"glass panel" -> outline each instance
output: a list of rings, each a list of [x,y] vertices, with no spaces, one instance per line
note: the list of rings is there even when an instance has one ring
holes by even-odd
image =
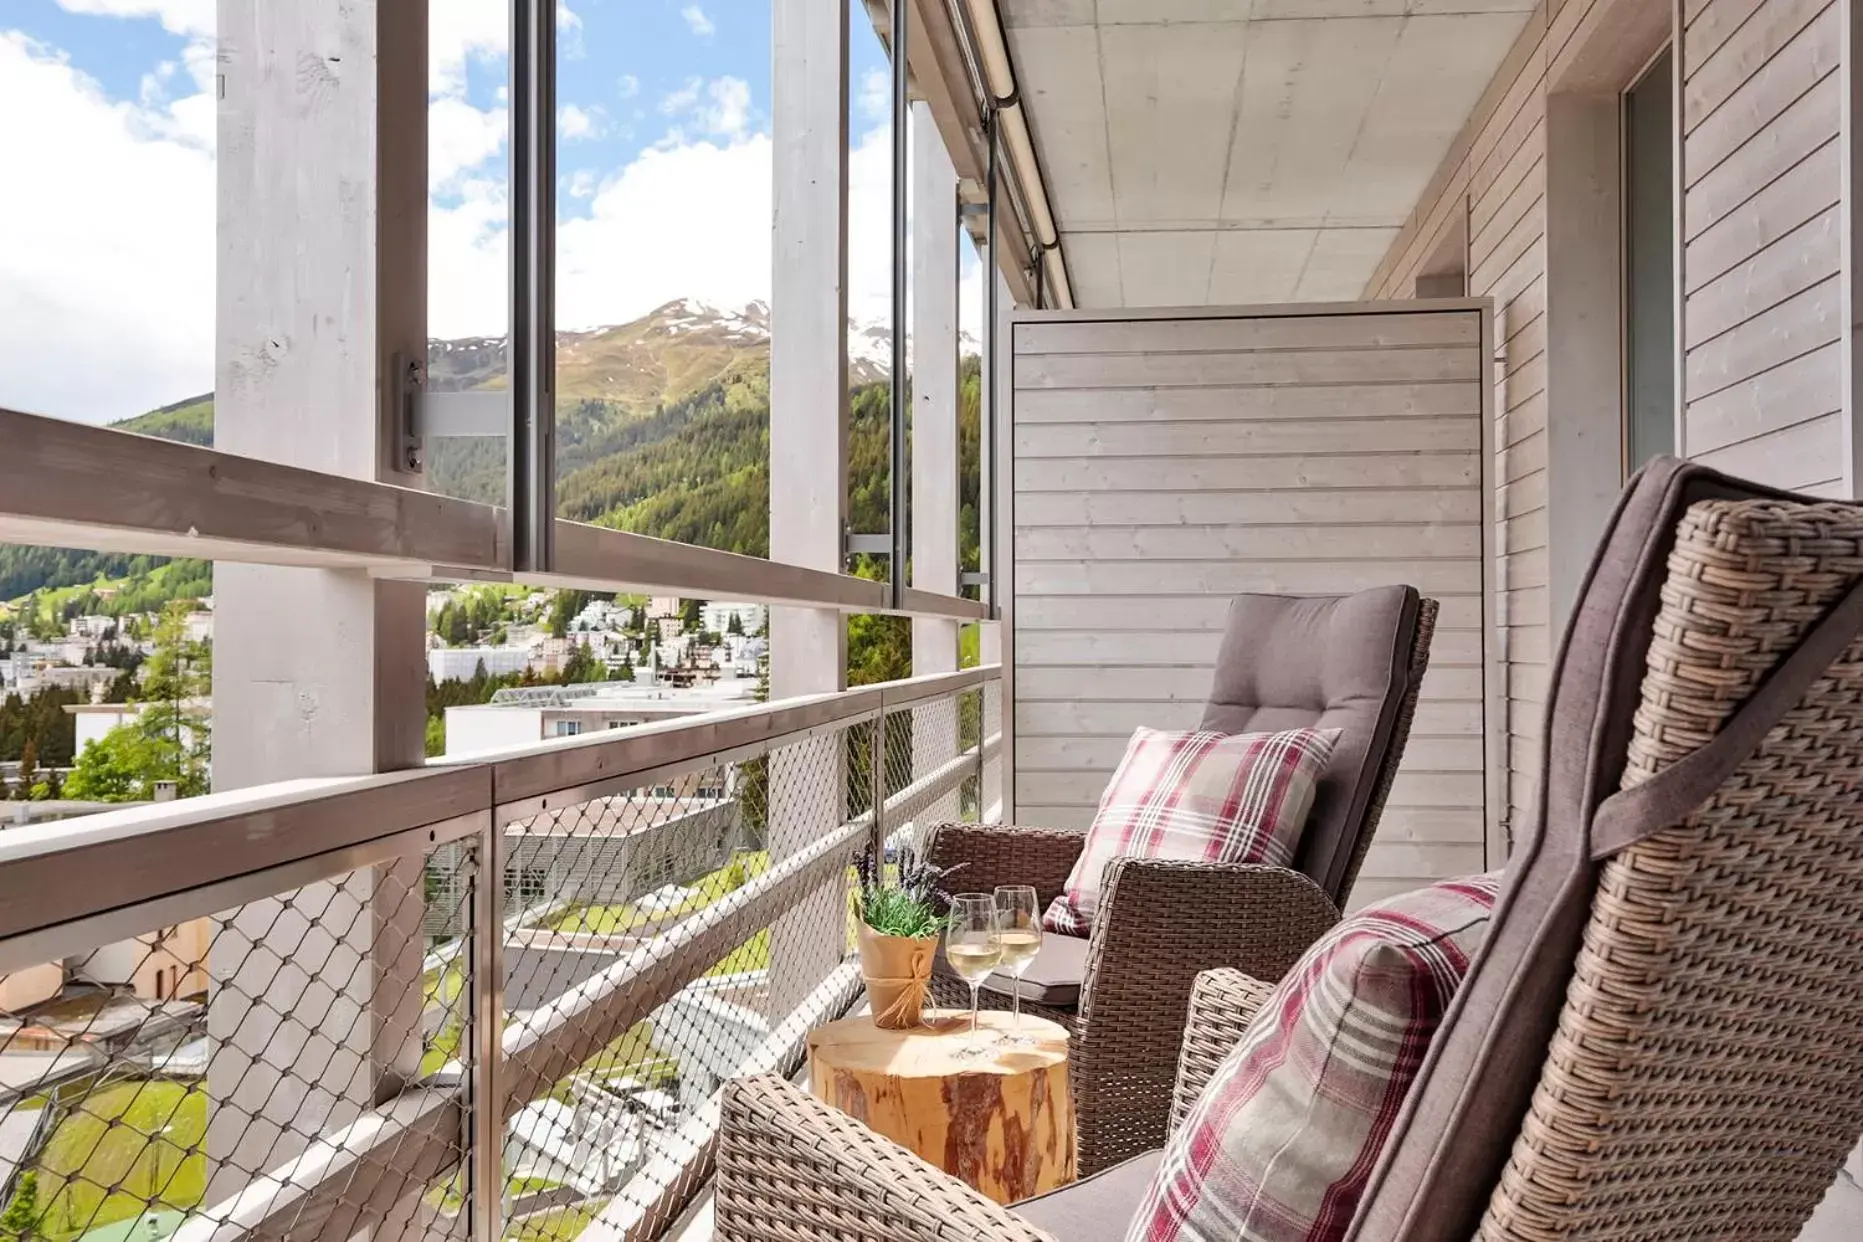
[[[556,495],[561,517],[754,556],[768,554],[768,306],[771,265],[770,6],[699,1],[664,5],[576,5],[574,22],[559,17],[557,201]]]
[[[0,407],[199,444],[212,444],[215,364],[215,6],[114,6],[8,4],[0,33],[0,164],[15,175],[0,203]],[[212,635],[211,567],[206,561],[0,544],[0,800],[9,799],[0,826],[66,817],[83,802],[144,800],[204,793],[207,737],[206,670]],[[107,740],[112,763],[77,763],[87,742]]]
[[[1655,456],[1674,452],[1674,332],[1672,135],[1673,125],[1671,53],[1665,51],[1625,95],[1624,114],[1626,330],[1626,469],[1632,472]]]
[[[460,4],[455,0],[429,0],[430,28],[429,65],[428,388],[437,393],[505,388],[508,376],[507,350],[509,265],[509,0]],[[500,437],[429,437],[425,480],[432,491],[485,503],[506,504],[507,439]]]
[[[890,529],[891,358],[893,323],[892,65],[868,10],[854,7],[849,41],[850,83],[848,106],[849,159],[847,372],[850,395],[848,438],[848,518],[851,531],[880,534]],[[848,617],[847,684],[856,686],[905,677],[911,674],[911,626],[906,618],[862,615]],[[888,557],[862,554],[848,558],[851,572],[876,581],[888,580]]]
[[[981,509],[981,413],[982,379],[981,352],[985,270],[968,228],[958,222],[959,279],[958,283],[959,367],[959,562],[960,574],[980,571]],[[980,587],[960,587],[960,594],[970,599],[981,599]]]

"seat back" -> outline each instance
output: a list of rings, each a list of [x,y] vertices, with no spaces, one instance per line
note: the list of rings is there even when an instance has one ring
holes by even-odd
[[[1788,1241],[1819,1202],[1863,1126],[1863,773],[1863,507],[1782,494],[1668,459],[1651,465],[1628,489],[1580,596],[1551,680],[1540,793],[1497,905],[1491,932],[1430,1050],[1349,1235],[1367,1241],[1707,1236]]]
[[[1306,727],[1342,730],[1321,781],[1293,864],[1343,906],[1402,753],[1428,654],[1437,606],[1409,587],[1391,585],[1345,596],[1301,597],[1244,594],[1233,600],[1201,728],[1229,734]]]

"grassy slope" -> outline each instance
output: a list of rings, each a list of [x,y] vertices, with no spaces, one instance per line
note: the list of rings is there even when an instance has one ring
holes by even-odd
[[[163,1208],[186,1209],[198,1206],[206,1190],[206,1159],[203,1148],[209,1106],[205,1092],[171,1081],[126,1082],[93,1092],[57,1126],[39,1161],[38,1200],[42,1215],[38,1235],[50,1242],[68,1242],[90,1229],[139,1216],[152,1202]]]

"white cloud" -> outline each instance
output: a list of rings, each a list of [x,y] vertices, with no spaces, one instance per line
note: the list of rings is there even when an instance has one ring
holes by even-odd
[[[742,137],[749,131],[752,112],[750,87],[746,81],[726,75],[707,81],[695,76],[688,78],[681,87],[665,96],[660,103],[660,112],[671,117],[690,119],[704,135],[733,139]],[[687,139],[684,126],[674,126],[660,145],[670,147],[683,146]]]
[[[696,103],[702,92],[704,83],[701,78],[694,76],[688,78],[683,86],[663,97],[659,106],[661,112],[669,116],[680,114],[688,110]]]
[[[697,3],[682,8],[681,14],[694,35],[703,38],[711,37],[716,31],[715,25]]]
[[[889,71],[875,68],[867,70],[862,77],[857,97],[857,106],[861,114],[871,122],[883,122],[890,118],[892,105],[892,81]]]
[[[508,137],[509,119],[506,108],[479,109],[456,97],[443,97],[430,101],[428,118],[429,132],[429,184],[436,191],[443,191],[462,175],[482,164],[501,150]]]
[[[129,18],[155,17],[171,33],[193,37],[212,37],[216,29],[216,0],[58,0],[60,7],[71,13]]]
[[[558,109],[557,132],[559,140],[565,142],[599,138],[603,134],[605,116],[599,107],[586,109],[574,104],[567,104]]]
[[[770,139],[761,133],[730,142],[698,141],[649,150],[607,178],[570,176],[571,195],[595,182],[585,216],[564,221],[557,232],[559,326],[577,329],[624,322],[682,296],[728,306],[770,297],[772,176]],[[504,331],[507,242],[502,191],[468,182],[461,205],[432,213],[430,227],[430,331],[437,336],[498,335]],[[860,320],[885,319],[890,301],[889,143],[884,129],[865,134],[855,151],[850,171],[850,313]]]
[[[621,98],[625,99],[632,98],[639,94],[641,87],[640,79],[635,75],[630,73],[621,75],[617,80],[617,91]]]
[[[214,355],[215,178],[212,150],[202,146],[182,100],[169,107],[110,101],[99,85],[55,52],[14,32],[0,32],[0,116],[34,118],[34,124],[0,125],[0,167],[28,175],[41,192],[0,194],[0,236],[32,242],[0,246],[0,405],[88,421],[119,418],[212,388]]]
[[[0,196],[0,237],[32,237],[33,246],[0,246],[0,405],[95,421],[125,416],[210,388],[213,382],[215,184],[211,147],[212,92],[187,90],[198,78],[191,63],[153,68],[145,102],[114,101],[57,53],[17,35],[0,34],[0,115],[45,118],[35,126],[0,126],[0,168],[31,170],[47,193]],[[677,92],[672,114],[695,136],[645,151],[624,167],[582,166],[567,174],[564,188],[580,214],[559,231],[559,316],[565,328],[620,323],[681,296],[729,305],[770,297],[772,148],[757,122],[748,87],[736,79],[696,80]],[[429,330],[435,336],[499,335],[505,330],[508,249],[506,186],[481,171],[507,139],[504,108],[481,109],[445,93],[431,103],[430,136],[433,182],[443,196],[429,211]],[[885,319],[889,303],[889,137],[883,125],[859,135],[850,164],[850,311],[858,319]],[[455,49],[477,46],[462,26],[449,36]],[[186,118],[204,104],[205,129]]]
[[[430,88],[435,95],[464,93],[467,61],[489,62],[505,55],[509,48],[511,0],[447,0],[432,4],[429,31]],[[558,40],[566,57],[574,59],[583,55],[583,19],[564,0],[559,0],[557,11]],[[135,0],[85,0],[103,3],[131,3]],[[211,10],[214,0],[205,0]]]

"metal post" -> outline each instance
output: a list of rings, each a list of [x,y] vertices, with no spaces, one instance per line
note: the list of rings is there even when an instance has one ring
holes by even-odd
[[[508,491],[513,569],[547,571],[553,564],[554,502],[554,374],[555,110],[556,0],[514,0],[512,7],[510,169],[510,330],[508,358],[512,421],[508,455]]]
[[[898,0],[892,4],[891,27],[893,82],[892,117],[892,310],[890,433],[890,561],[891,607],[903,609],[907,584],[908,524],[906,461],[908,266],[907,236],[908,220],[908,159],[909,77],[907,59],[908,4]]]
[[[470,1011],[471,1061],[468,1070],[468,1147],[465,1154],[470,1220],[469,1237],[475,1242],[494,1242],[503,1237],[503,1096],[500,1071],[502,1059],[504,872],[501,829],[488,814],[473,846],[474,862],[468,936],[472,1006]]]
[[[886,743],[886,713],[882,697],[882,703],[873,720],[870,742],[870,773],[872,817],[870,841],[877,867],[884,869],[886,833],[884,807],[887,794],[885,774]]]
[[[981,402],[984,423],[980,428],[981,456],[985,474],[980,491],[980,509],[985,528],[980,532],[983,558],[981,567],[986,575],[983,599],[995,618],[1001,589],[997,537],[997,458],[996,447],[998,341],[997,336],[999,280],[995,267],[998,261],[997,217],[999,180],[999,151],[996,112],[993,105],[984,116],[984,131],[988,149],[986,184],[987,202],[985,261],[982,276],[985,294],[983,342],[985,374]]]

